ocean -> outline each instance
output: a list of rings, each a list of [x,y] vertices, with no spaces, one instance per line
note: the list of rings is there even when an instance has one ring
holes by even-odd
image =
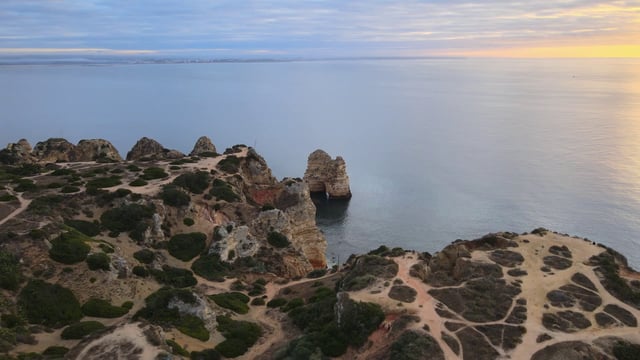
[[[308,154],[318,148],[346,159],[353,195],[351,202],[320,205],[317,219],[329,242],[328,259],[343,262],[348,256],[384,245],[434,252],[458,238],[471,239],[496,231],[525,232],[540,227],[583,237],[613,247],[625,255],[634,267],[640,268],[640,59],[540,60],[454,59],[416,59],[412,60],[374,60],[185,64],[0,66],[0,142],[7,143],[25,137],[33,144],[49,137],[63,137],[75,143],[84,138],[104,138],[113,142],[123,156],[141,136],[153,137],[167,147],[189,152],[199,135],[209,135],[219,149],[240,143],[252,146],[266,158],[276,177],[303,177]]]

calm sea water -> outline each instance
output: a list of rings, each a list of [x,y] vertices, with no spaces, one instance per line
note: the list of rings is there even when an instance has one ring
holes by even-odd
[[[612,246],[625,254],[636,268],[640,266],[640,60],[476,60],[353,61],[229,64],[84,66],[0,66],[0,141],[6,143],[24,136],[33,143],[49,137],[65,137],[71,141],[99,137],[111,140],[123,155],[142,136],[154,137],[166,146],[188,152],[198,136],[209,135],[220,149],[241,142],[255,147],[267,159],[276,176],[303,176],[307,155],[318,147],[346,159],[354,197],[349,204],[331,204],[320,208],[318,220],[330,243],[328,258],[343,261],[349,254],[368,250],[383,244],[434,252],[457,238],[475,238],[489,232],[504,230],[524,232],[539,226],[588,238]]]

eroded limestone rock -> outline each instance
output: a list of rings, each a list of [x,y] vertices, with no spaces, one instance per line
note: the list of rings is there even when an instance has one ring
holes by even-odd
[[[304,181],[308,184],[309,190],[313,193],[326,193],[330,199],[350,199],[352,195],[349,184],[349,179],[346,170],[346,164],[343,158],[339,156],[334,159],[328,154],[322,150],[317,150],[309,155],[307,167],[304,177]]]
[[[210,138],[206,136],[201,136],[196,142],[193,149],[189,155],[191,156],[195,156],[208,153],[217,153],[216,148]]]
[[[103,139],[90,139],[88,140],[81,140],[75,148],[70,160],[71,161],[94,161],[99,160],[118,161],[122,161],[122,159],[116,148],[108,141]]]
[[[184,157],[184,154],[176,150],[165,149],[160,143],[155,140],[145,137],[139,139],[128,153],[125,159],[129,161],[134,160],[139,160],[144,158],[155,159],[157,160],[162,159],[175,159]]]

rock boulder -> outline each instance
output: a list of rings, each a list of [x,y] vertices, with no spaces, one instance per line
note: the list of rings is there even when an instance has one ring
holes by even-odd
[[[193,149],[189,155],[191,156],[195,156],[200,155],[206,153],[217,153],[216,148],[209,137],[205,136],[203,136],[199,138],[195,144]]]
[[[139,139],[136,143],[128,153],[127,152],[126,160],[139,160],[144,158],[148,158],[157,160],[166,159],[175,159],[183,157],[185,155],[176,150],[165,149],[160,143],[155,140],[145,137]]]
[[[304,181],[309,185],[309,190],[313,193],[325,193],[331,199],[350,199],[352,195],[349,184],[349,179],[346,170],[346,164],[343,158],[339,156],[334,159],[328,154],[322,150],[317,150],[309,155],[308,160],[307,169],[304,176]]]

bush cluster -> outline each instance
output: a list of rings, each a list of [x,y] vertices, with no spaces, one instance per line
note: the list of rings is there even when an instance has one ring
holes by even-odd
[[[123,232],[135,230],[139,223],[144,220],[151,218],[154,212],[154,210],[150,207],[137,204],[129,204],[127,205],[123,205],[117,208],[109,209],[103,213],[100,219],[104,227],[113,232]]]
[[[27,211],[40,215],[46,215],[52,213],[56,209],[57,209],[64,199],[64,197],[60,195],[46,195],[37,197],[28,205]]]
[[[114,306],[108,301],[101,299],[96,299],[94,298],[87,301],[81,308],[85,316],[89,316],[101,318],[117,318],[122,316],[128,313],[129,309],[124,307]]]
[[[64,329],[61,334],[61,338],[66,340],[77,339],[81,339],[90,334],[97,331],[106,328],[103,324],[97,321],[86,321],[73,324]]]
[[[284,235],[281,233],[276,231],[272,231],[268,233],[267,240],[269,244],[277,248],[284,248],[290,245],[289,239]]]
[[[21,308],[29,322],[33,324],[40,324],[51,327],[58,328],[77,321],[82,318],[82,311],[79,303],[72,291],[57,284],[52,284],[39,280],[31,280],[20,292],[18,298],[18,306]]]
[[[189,261],[197,256],[204,251],[206,243],[206,237],[205,233],[195,232],[175,235],[169,240],[167,248],[168,252],[174,257],[183,261]]]
[[[109,256],[102,252],[96,253],[87,256],[86,261],[90,270],[99,270],[110,271],[110,260]]]
[[[195,296],[191,291],[183,289],[174,289],[165,287],[152,294],[145,299],[146,306],[137,313],[133,318],[141,317],[148,320],[153,323],[165,326],[173,326],[184,334],[195,338],[204,341],[208,340],[210,335],[208,331],[204,326],[204,322],[197,317],[188,314],[182,313],[175,307],[169,308],[169,303],[174,299],[181,301],[187,304],[195,304],[197,300]]]
[[[144,180],[148,180],[161,179],[165,178],[169,176],[162,168],[154,167],[150,167],[143,170],[143,175],[140,177]]]
[[[213,196],[218,200],[222,200],[228,202],[234,202],[240,200],[240,198],[234,191],[230,184],[224,181],[216,178],[213,182],[212,187],[209,192],[209,195]]]
[[[181,288],[193,286],[197,284],[197,280],[193,277],[193,273],[186,269],[177,268],[166,265],[164,265],[161,270],[149,269],[152,276],[160,283],[172,286],[177,288]]]
[[[225,337],[224,341],[218,344],[215,348],[219,353],[228,358],[234,358],[245,354],[249,348],[255,344],[262,334],[262,329],[256,324],[251,322],[234,320],[227,316],[218,316],[217,319],[218,325],[217,330]]]
[[[240,159],[234,155],[228,155],[227,157],[223,159],[218,162],[217,168],[224,172],[231,174],[238,172],[240,164]]]
[[[87,188],[97,188],[97,189],[113,187],[121,184],[121,177],[116,175],[113,175],[109,177],[97,178],[93,179],[87,182]]]
[[[138,178],[129,183],[130,186],[137,187],[145,186],[149,183],[143,179],[139,178]]]
[[[221,261],[219,255],[212,253],[213,254],[202,255],[192,264],[191,268],[197,275],[202,277],[208,280],[213,281],[223,282],[225,281],[224,277],[228,274],[230,270],[230,266],[228,263]]]
[[[192,226],[196,223],[195,222],[192,218],[189,218],[187,217],[183,219],[183,224],[187,226]]]
[[[174,185],[167,185],[163,187],[159,197],[163,200],[164,204],[175,207],[180,207],[189,205],[191,199],[189,195],[179,188]]]
[[[22,272],[21,272],[19,259],[15,256],[1,249],[0,250],[0,288],[13,291],[18,289],[19,286],[22,281]]]
[[[181,187],[195,194],[201,194],[207,189],[209,185],[210,177],[209,173],[204,171],[197,171],[190,173],[184,173],[178,176],[173,182],[174,185]]]
[[[133,255],[135,259],[144,264],[149,264],[153,262],[155,258],[155,253],[152,251],[148,249],[142,249],[133,253]]]
[[[49,256],[56,261],[65,264],[73,264],[84,261],[91,248],[84,240],[91,240],[84,235],[77,231],[71,231],[63,233],[51,242],[52,246],[49,252]]]
[[[87,236],[91,237],[96,236],[100,234],[100,225],[97,220],[92,222],[81,220],[67,219],[69,220],[65,220],[64,224],[77,230]]]
[[[209,296],[216,304],[220,306],[233,311],[239,314],[244,314],[248,313],[249,309],[248,303],[251,299],[246,295],[239,292],[230,292],[226,293],[222,293]]]

